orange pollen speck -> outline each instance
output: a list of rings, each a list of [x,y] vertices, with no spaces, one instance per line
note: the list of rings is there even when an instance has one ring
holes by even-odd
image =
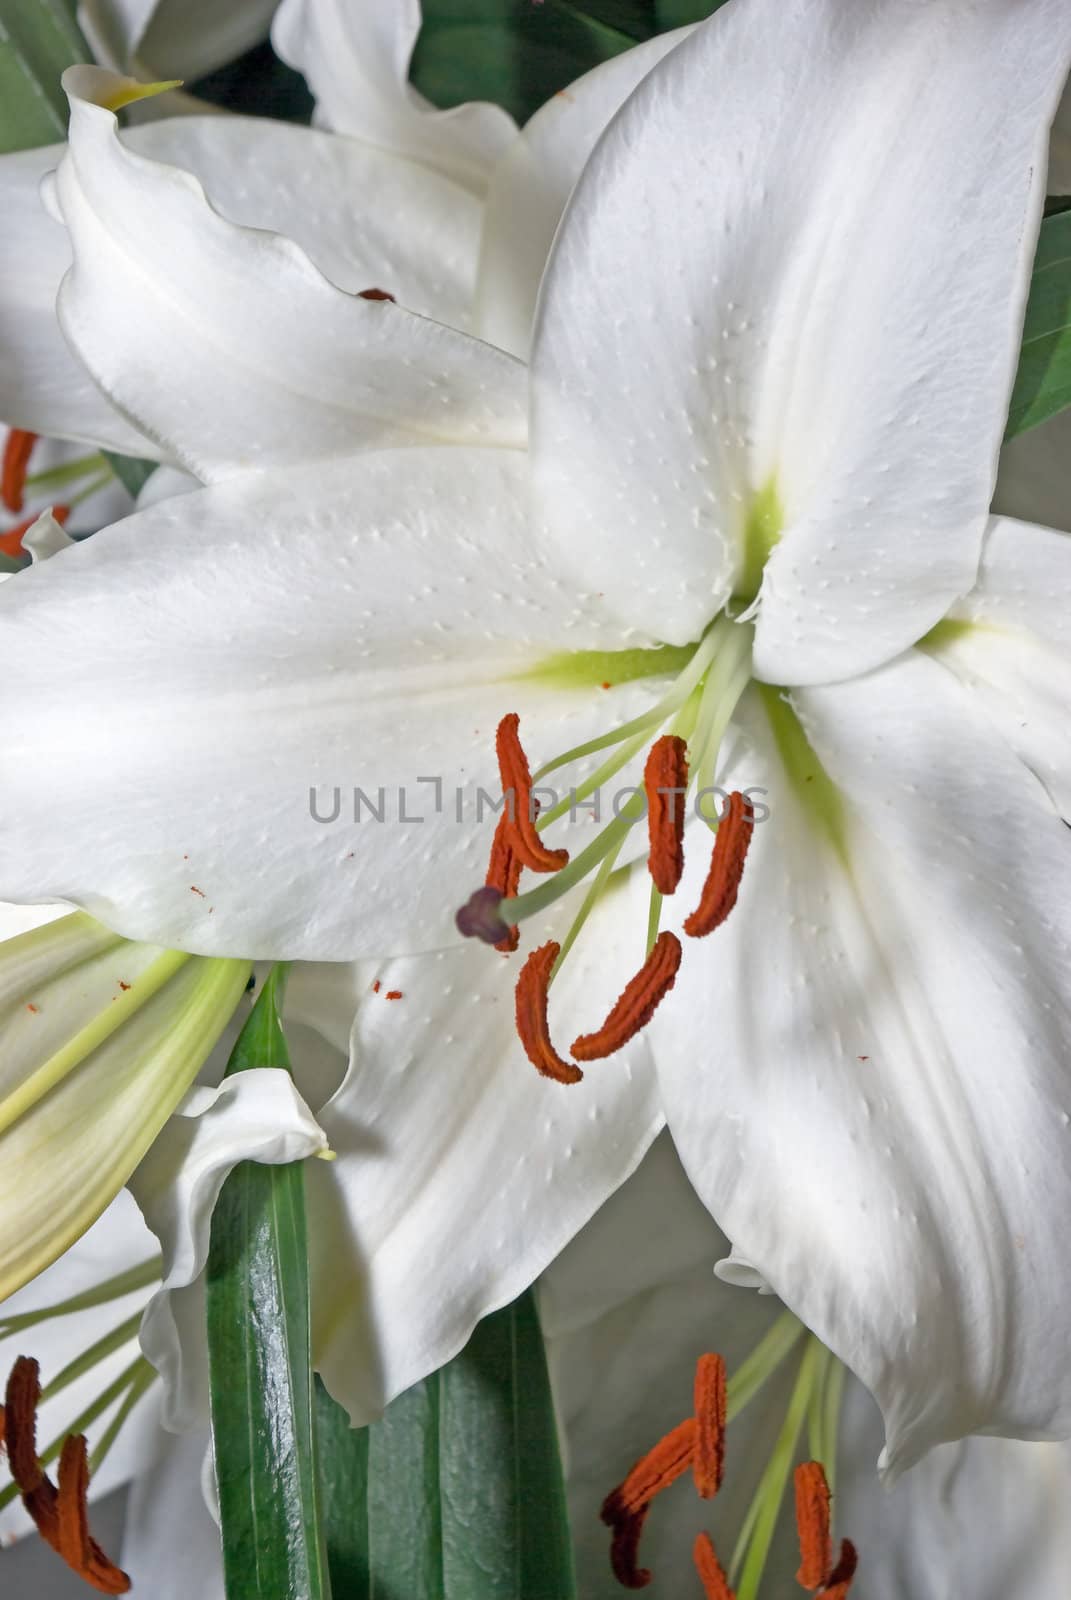
[[[731,1587],[719,1561],[712,1541],[707,1533],[701,1532],[697,1536],[693,1546],[693,1558],[697,1572],[703,1584],[705,1600],[736,1600],[735,1593]]]
[[[826,1580],[831,1569],[830,1493],[823,1468],[816,1460],[797,1465],[794,1476],[796,1516],[801,1558],[796,1580],[803,1588],[812,1591],[817,1590]]]
[[[516,1025],[519,1038],[529,1059],[541,1074],[564,1084],[574,1084],[582,1080],[583,1075],[576,1066],[562,1058],[554,1048],[550,1038],[547,1011],[548,990],[551,971],[560,951],[559,943],[551,941],[531,952],[521,970],[516,987]]]
[[[678,885],[684,868],[683,841],[685,814],[684,800],[688,779],[687,745],[683,739],[674,735],[663,735],[652,746],[644,769],[644,787],[646,796],[650,850],[648,862],[649,872],[657,890],[664,895],[673,895]]]
[[[0,472],[0,499],[9,512],[16,513],[23,509],[25,482],[30,459],[38,434],[21,429],[11,429],[7,435]]]
[[[87,1500],[89,1476],[85,1437],[69,1435],[62,1446],[58,1490],[41,1468],[36,1449],[36,1413],[40,1398],[39,1367],[33,1359],[19,1356],[7,1382],[2,1430],[11,1475],[22,1497],[23,1503],[42,1537],[90,1587],[103,1594],[118,1595],[130,1590],[130,1578],[111,1562],[89,1534]]]
[[[529,763],[519,740],[519,716],[514,712],[503,717],[497,729],[496,745],[502,789],[507,799],[506,815],[511,818],[510,845],[523,866],[540,873],[559,871],[569,861],[568,851],[563,849],[552,850],[543,845],[536,830],[533,814]]]
[[[721,1486],[724,1474],[727,1404],[726,1370],[723,1358],[717,1354],[704,1354],[698,1360],[695,1374],[694,1403],[697,1431],[693,1463],[693,1472],[697,1493],[704,1499],[713,1498]]]
[[[639,972],[632,978],[598,1031],[580,1036],[572,1043],[571,1052],[576,1059],[586,1061],[604,1058],[618,1051],[648,1023],[661,1000],[673,987],[682,957],[681,943],[673,933],[666,931],[659,935]]]
[[[522,863],[512,846],[512,824],[505,810],[499,818],[494,837],[484,886],[494,888],[505,898],[516,896],[522,870]],[[519,927],[515,925],[510,928],[507,936],[496,943],[494,947],[505,954],[517,950],[519,940]]]
[[[735,906],[746,857],[754,827],[754,811],[750,802],[737,790],[729,796],[726,813],[719,823],[715,839],[710,869],[696,910],[685,919],[684,931],[694,937],[701,937],[713,931],[726,919]]]
[[[403,998],[403,992],[399,990],[388,990],[385,997],[389,1001],[395,1001]]]
[[[394,295],[381,289],[374,287],[358,292],[358,297],[371,301],[396,303],[396,299]]]

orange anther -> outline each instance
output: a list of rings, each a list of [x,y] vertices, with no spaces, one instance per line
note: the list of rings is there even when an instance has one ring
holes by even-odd
[[[727,1402],[726,1370],[723,1358],[717,1354],[703,1354],[697,1362],[694,1387],[694,1404],[697,1429],[693,1463],[693,1472],[697,1493],[704,1499],[713,1498],[719,1490],[724,1476]]]
[[[661,1000],[673,988],[682,956],[682,948],[676,936],[668,931],[659,935],[640,970],[630,981],[599,1030],[578,1037],[572,1044],[571,1055],[582,1061],[601,1059],[617,1052],[649,1022]]]
[[[693,1557],[697,1572],[703,1584],[705,1600],[736,1600],[735,1593],[731,1587],[719,1561],[712,1541],[707,1533],[701,1532],[697,1536],[693,1546]]]
[[[503,717],[497,729],[496,744],[502,789],[506,800],[506,813],[512,823],[510,844],[523,866],[540,873],[557,871],[569,861],[568,851],[564,849],[548,849],[542,842],[535,827],[531,790],[532,786],[528,761],[519,740],[519,716],[514,712]]]
[[[688,779],[687,745],[684,739],[674,735],[664,735],[654,742],[645,765],[644,776],[650,850],[647,867],[656,888],[662,895],[672,895],[678,886],[684,867],[683,842],[685,811],[685,795]]]
[[[24,501],[24,490],[29,462],[38,434],[15,428],[9,431],[5,442],[0,479],[0,499],[9,512],[16,513],[22,510]]]
[[[89,1477],[85,1438],[69,1435],[62,1446],[58,1490],[44,1472],[36,1453],[36,1413],[40,1398],[39,1369],[36,1360],[19,1356],[8,1379],[3,1410],[4,1438],[11,1476],[40,1535],[86,1583],[99,1592],[115,1596],[129,1591],[130,1579],[110,1562],[88,1532],[87,1494]]]
[[[754,811],[750,802],[737,790],[729,796],[726,812],[718,824],[709,872],[696,910],[685,919],[684,932],[695,937],[706,936],[725,921],[735,905],[746,857],[754,827]]]
[[[826,1581],[825,1587],[821,1591],[821,1600],[846,1600],[858,1565],[858,1557],[856,1549],[850,1540],[844,1539],[841,1543],[837,1565]]]
[[[499,818],[494,837],[484,887],[494,887],[505,899],[516,896],[522,870],[522,863],[512,847],[512,824],[505,810]],[[519,927],[515,924],[509,928],[508,936],[496,943],[495,948],[505,953],[516,951],[519,941]]]
[[[617,1581],[625,1588],[636,1589],[645,1587],[651,1582],[652,1574],[650,1570],[639,1566],[639,1548],[648,1508],[644,1506],[634,1513],[622,1513],[616,1518],[602,1517],[612,1528],[610,1558],[611,1568]]]
[[[796,1467],[794,1477],[796,1517],[800,1548],[801,1560],[796,1576],[801,1587],[813,1592],[826,1582],[831,1569],[830,1493],[823,1468],[818,1461],[808,1461]]]
[[[602,1513],[604,1521],[615,1521],[620,1513],[633,1514],[679,1478],[690,1467],[698,1426],[692,1416],[679,1424],[634,1465],[623,1481],[605,1500]]]
[[[550,1039],[547,1010],[550,973],[561,949],[558,943],[551,941],[531,952],[521,970],[516,987],[516,1024],[518,1035],[529,1059],[541,1074],[564,1084],[573,1084],[582,1080],[583,1075],[578,1068],[558,1055]]]

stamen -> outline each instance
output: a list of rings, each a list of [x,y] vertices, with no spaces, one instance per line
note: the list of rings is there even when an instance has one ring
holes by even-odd
[[[830,1495],[823,1468],[816,1460],[797,1465],[794,1476],[796,1513],[801,1559],[796,1578],[802,1588],[813,1592],[826,1582],[831,1568]]]
[[[735,1593],[731,1587],[717,1557],[713,1543],[708,1534],[702,1531],[697,1536],[693,1546],[693,1557],[697,1572],[703,1584],[705,1600],[736,1600]]]
[[[508,815],[504,812],[500,818],[494,836],[485,883],[485,887],[494,888],[503,898],[516,896],[523,865],[512,846],[512,829]],[[510,926],[505,937],[495,942],[495,948],[509,954],[517,949],[519,941],[519,925]]]
[[[723,923],[735,906],[746,857],[754,829],[754,810],[750,802],[737,790],[729,796],[726,812],[718,825],[709,872],[696,910],[685,919],[684,931],[694,937],[704,937]]]
[[[846,1600],[858,1565],[858,1556],[855,1546],[850,1540],[845,1539],[841,1541],[838,1562],[821,1592],[822,1600]]]
[[[646,1587],[654,1576],[650,1570],[639,1566],[639,1548],[648,1510],[646,1505],[633,1513],[622,1513],[618,1519],[611,1522],[613,1530],[610,1554],[611,1568],[616,1579],[624,1588],[635,1589]]]
[[[679,735],[667,734],[654,742],[643,773],[647,804],[650,851],[648,863],[651,878],[661,895],[672,895],[679,883],[684,867],[683,842],[685,815],[685,796],[688,780],[687,744]]]
[[[116,1596],[130,1589],[130,1579],[110,1562],[89,1534],[87,1500],[89,1473],[84,1436],[70,1436],[64,1440],[60,1461],[58,1490],[42,1469],[36,1450],[36,1414],[41,1395],[38,1363],[31,1358],[18,1357],[8,1379],[3,1416],[3,1434],[11,1476],[40,1535],[73,1570],[98,1592]]]
[[[89,1481],[89,1473],[85,1436],[72,1434],[65,1440],[59,1466],[58,1519],[58,1552],[72,1569],[98,1592],[112,1596],[126,1593],[131,1587],[130,1578],[111,1562],[89,1533],[87,1500]]]
[[[551,850],[544,846],[535,827],[531,795],[532,781],[528,762],[519,738],[519,716],[514,712],[503,717],[497,729],[496,744],[503,795],[507,796],[507,816],[512,802],[512,845],[523,866],[537,872],[555,872],[566,865],[570,857],[565,849]]]
[[[541,1074],[564,1084],[574,1084],[582,1080],[583,1075],[578,1068],[558,1055],[550,1039],[547,1010],[550,975],[560,949],[557,942],[551,941],[531,952],[521,970],[516,987],[516,1024],[518,1035],[529,1059]]]
[[[694,1405],[697,1430],[693,1463],[693,1472],[697,1493],[704,1499],[713,1498],[721,1487],[725,1461],[725,1435],[727,1415],[727,1385],[725,1362],[719,1354],[703,1354],[697,1362],[694,1385]]]
[[[7,435],[0,472],[0,499],[9,511],[16,513],[23,509],[25,483],[30,457],[38,437],[36,433],[20,429],[11,429]]]
[[[0,534],[0,554],[15,557],[27,554],[21,542],[25,535],[33,526],[37,519],[37,513]],[[66,505],[57,505],[52,508],[52,515],[55,521],[63,527],[70,515],[71,507]]]
[[[621,1514],[633,1514],[679,1478],[691,1465],[697,1430],[696,1418],[688,1417],[661,1440],[630,1470],[625,1479],[605,1500],[601,1515],[604,1522],[616,1521]]]
[[[571,1053],[577,1059],[584,1062],[604,1058],[617,1052],[649,1022],[661,1000],[673,988],[682,957],[682,948],[675,934],[667,931],[659,935],[639,972],[631,979],[599,1030],[578,1037],[572,1044]]]

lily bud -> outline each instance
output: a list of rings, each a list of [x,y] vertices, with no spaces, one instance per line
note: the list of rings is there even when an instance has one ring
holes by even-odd
[[[81,911],[0,943],[0,1216],[13,1220],[0,1233],[0,1301],[44,1269],[87,1230],[123,1186],[193,1082],[242,996],[251,969],[245,961],[194,956],[120,937]]]

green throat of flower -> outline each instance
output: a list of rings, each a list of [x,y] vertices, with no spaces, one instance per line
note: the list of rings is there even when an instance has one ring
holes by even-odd
[[[586,881],[588,889],[562,942],[550,941],[531,952],[517,980],[517,1030],[528,1057],[540,1072],[562,1083],[576,1083],[584,1075],[574,1062],[600,1059],[618,1052],[649,1020],[674,983],[684,951],[676,934],[658,931],[663,899],[676,891],[682,876],[684,819],[689,800],[715,834],[710,869],[698,904],[683,924],[686,936],[701,938],[722,924],[734,906],[755,817],[746,796],[734,791],[719,817],[715,783],[723,737],[751,673],[752,627],[722,615],[693,646],[553,657],[537,675],[558,686],[610,685],[672,674],[667,691],[646,712],[548,760],[532,775],[520,738],[519,718],[511,712],[499,723],[496,744],[503,799],[484,885],[458,913],[458,929],[509,954],[518,947],[520,923],[545,912],[565,894]],[[634,827],[646,817],[651,894],[646,933],[646,960],[600,1027],[573,1040],[570,1062],[552,1044],[547,1017],[548,990],[595,906],[609,890],[619,858]],[[548,847],[542,836],[561,816],[593,797],[646,748],[643,788],[615,797],[613,817],[573,860],[565,849]],[[593,757],[603,758],[559,801],[541,813],[535,786],[552,774]],[[548,881],[523,894],[518,889],[525,869],[548,876]]]

